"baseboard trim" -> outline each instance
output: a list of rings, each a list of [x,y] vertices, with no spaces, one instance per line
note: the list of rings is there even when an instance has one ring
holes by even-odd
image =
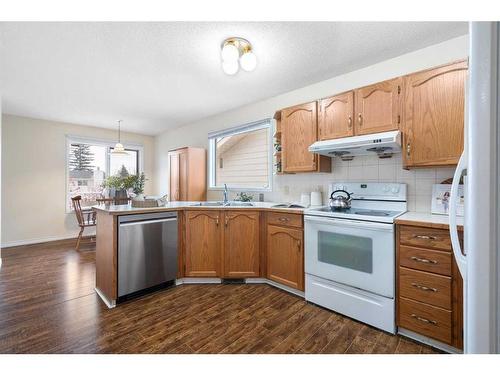
[[[249,284],[252,283],[258,283],[262,284],[262,283],[270,285],[279,289],[281,289],[288,292],[303,298],[305,298],[305,293],[302,291],[286,286],[265,278],[248,278],[244,281]]]
[[[106,305],[109,309],[117,307],[116,306],[116,301],[114,300],[110,300],[98,289],[100,288],[95,287],[94,289],[95,291],[101,299]]]
[[[189,278],[184,278],[176,279],[176,285],[189,284],[220,284],[222,283],[222,279],[218,278],[211,278],[193,277],[191,278],[187,277]]]
[[[35,239],[18,241],[12,241],[2,244],[0,248],[5,249],[15,247],[19,247],[29,245],[43,244],[52,243],[52,242],[57,243],[63,241],[77,241],[78,234],[73,236],[67,236],[51,237]],[[94,235],[87,235],[81,238],[84,240],[89,239],[96,236]]]
[[[398,328],[397,333],[403,336],[407,337],[425,344],[436,348],[451,354],[462,354],[462,351],[456,348],[451,346],[432,339],[419,334],[409,330],[402,328]]]

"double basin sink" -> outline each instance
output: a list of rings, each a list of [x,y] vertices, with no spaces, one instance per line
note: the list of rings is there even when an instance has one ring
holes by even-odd
[[[194,207],[196,206],[207,207],[241,207],[254,206],[254,204],[250,202],[240,202],[234,201],[226,202],[228,203],[213,201],[215,202],[210,201],[206,202],[200,202],[190,205]]]

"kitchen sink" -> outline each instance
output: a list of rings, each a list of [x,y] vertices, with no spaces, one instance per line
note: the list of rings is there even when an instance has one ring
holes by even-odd
[[[201,206],[214,207],[223,206],[223,202],[199,202],[191,205],[192,206]]]
[[[212,207],[239,207],[254,206],[254,204],[250,202],[240,202],[232,201],[225,204],[222,202],[213,202],[208,201],[210,202],[200,202],[192,204],[191,206]]]
[[[227,202],[229,203],[225,206],[254,206],[254,204],[250,202]]]

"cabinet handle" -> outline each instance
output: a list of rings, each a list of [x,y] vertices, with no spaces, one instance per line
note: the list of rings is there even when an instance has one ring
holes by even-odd
[[[281,222],[288,222],[290,219],[286,217],[280,217],[278,220]]]
[[[436,240],[437,238],[438,237],[426,235],[414,235],[414,238],[429,240]]]
[[[228,220],[229,220],[228,216],[225,216],[225,225],[227,228],[228,224]]]
[[[430,320],[419,316],[415,314],[411,314],[411,317],[425,323],[431,324],[433,325],[437,325],[437,322],[434,320]]]
[[[420,258],[413,256],[410,258],[414,261],[424,263],[436,264],[439,263],[435,260],[431,260],[423,258]]]
[[[410,143],[407,143],[406,148],[406,153],[409,158],[410,155],[411,147]]]
[[[359,126],[362,126],[362,115],[360,112],[358,115],[358,122]]]
[[[348,118],[348,127],[351,128],[352,128],[352,118],[350,115]]]
[[[216,219],[216,225],[219,226],[219,216],[217,216]]]
[[[299,240],[297,240],[297,244],[298,252],[300,252],[301,248],[301,241]]]
[[[425,291],[437,292],[438,290],[436,288],[428,287],[421,285],[420,285],[416,283],[412,283],[411,285],[416,288]]]

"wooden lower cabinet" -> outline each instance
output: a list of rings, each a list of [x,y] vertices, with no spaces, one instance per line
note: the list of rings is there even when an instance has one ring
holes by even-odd
[[[259,242],[260,235],[259,216],[259,212],[255,211],[226,211],[224,214],[224,238],[222,251],[223,267],[223,277],[228,278],[235,278],[258,277],[260,268],[259,253],[260,249]]]
[[[187,211],[185,215],[185,270],[184,275],[187,277],[220,277],[220,265],[221,254],[220,250],[221,242],[221,233],[220,228],[221,224],[220,211],[207,211]]]
[[[449,232],[445,229],[432,228],[421,225],[397,225],[397,326],[457,348],[462,350],[463,344],[463,281],[460,275],[452,252]]]
[[[303,242],[303,231],[300,229],[271,225],[267,225],[267,278],[271,280],[299,290],[304,290],[304,265]]]

